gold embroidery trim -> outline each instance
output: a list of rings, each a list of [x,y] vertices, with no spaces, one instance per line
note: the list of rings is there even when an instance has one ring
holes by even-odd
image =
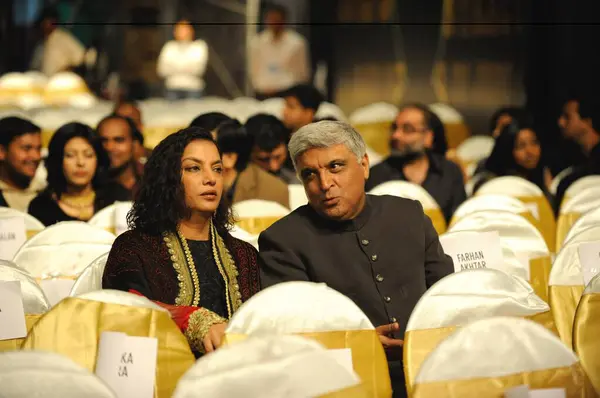
[[[218,324],[227,322],[228,321],[210,310],[204,308],[200,308],[191,314],[188,321],[188,326],[185,331],[185,335],[190,345],[193,350],[201,353],[205,352],[203,341],[212,326]]]
[[[226,298],[229,319],[233,313],[240,307],[242,303],[238,280],[237,281],[238,271],[235,262],[228,249],[227,248],[223,239],[217,232],[213,224],[211,222],[211,233],[214,259],[226,285],[226,290],[228,294]]]
[[[192,305],[193,297],[193,283],[188,264],[187,264],[183,250],[179,240],[176,234],[169,232],[163,232],[163,240],[166,244],[169,255],[177,275],[179,290],[178,294],[175,300],[175,304],[187,306]]]
[[[186,239],[183,235],[179,229],[178,229],[177,233],[180,239],[180,241],[183,247],[184,255],[185,253],[186,264],[192,279],[193,287],[193,297],[192,306],[199,306],[200,300],[200,288],[199,279],[194,261]]]

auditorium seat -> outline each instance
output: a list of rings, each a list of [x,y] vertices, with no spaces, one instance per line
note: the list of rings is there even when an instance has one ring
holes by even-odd
[[[549,306],[535,294],[531,286],[521,279],[510,276],[500,271],[491,269],[477,269],[464,271],[447,276],[428,289],[418,302],[409,319],[406,329],[404,351],[404,364],[407,386],[410,393],[418,372],[423,362],[439,343],[458,329],[478,320],[498,316],[509,316],[533,319],[549,329],[554,330]]]
[[[350,349],[355,372],[360,376],[369,396],[391,397],[391,386],[385,353],[373,326],[367,317],[353,301],[347,297],[323,284],[304,282],[287,282],[270,287],[258,293],[247,301],[232,317],[226,330],[225,345],[234,344],[251,336],[293,334],[315,339],[329,349]]]
[[[525,385],[532,390],[555,388],[564,389],[566,398],[583,398],[589,396],[591,386],[579,361],[573,351],[562,344],[559,339],[546,329],[535,323],[524,319],[501,317],[495,317],[474,322],[459,330],[440,343],[437,347],[424,361],[416,377],[414,394],[414,398],[434,397],[439,398],[462,397],[502,397],[511,388]]]
[[[364,398],[376,395],[367,395],[358,375],[333,356],[331,351],[326,349],[315,341],[297,336],[262,336],[253,338],[219,349],[214,353],[201,358],[180,380],[172,398],[194,398],[198,397],[225,398],[235,397],[254,398],[268,397],[273,398],[304,397],[341,398]]]

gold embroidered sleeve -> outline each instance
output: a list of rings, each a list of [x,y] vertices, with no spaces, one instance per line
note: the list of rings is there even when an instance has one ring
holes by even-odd
[[[188,322],[188,326],[185,331],[185,335],[191,348],[196,351],[203,353],[205,352],[203,340],[212,326],[218,324],[227,322],[228,320],[207,309],[203,308],[199,308],[190,315]]]

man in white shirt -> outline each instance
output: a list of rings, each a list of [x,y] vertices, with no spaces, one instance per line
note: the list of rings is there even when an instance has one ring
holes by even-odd
[[[275,96],[295,85],[308,82],[310,77],[309,55],[306,41],[301,35],[294,31],[285,27],[286,17],[286,10],[278,5],[271,5],[267,11],[265,18],[267,29],[256,36],[252,42],[249,71],[251,82],[257,98],[262,99]]]
[[[166,95],[168,100],[173,100],[189,98],[197,98],[201,97],[205,84],[203,77],[205,73],[208,61],[209,52],[208,47],[206,42],[202,40],[194,40],[195,31],[188,21],[182,20],[175,25],[174,32],[174,39],[165,44],[159,56],[157,70],[158,75],[165,79]]]
[[[43,48],[41,56],[41,70],[45,75],[50,76],[60,72],[67,71],[79,66],[83,63],[85,54],[85,48],[70,32],[56,26],[58,19],[58,15],[55,9],[45,9],[40,17],[39,22],[44,38]]]

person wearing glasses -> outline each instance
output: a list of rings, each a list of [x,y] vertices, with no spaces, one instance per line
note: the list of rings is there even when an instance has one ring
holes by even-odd
[[[395,180],[402,180],[411,182],[421,186],[434,198],[439,205],[448,222],[456,209],[466,198],[463,176],[459,166],[432,150],[434,143],[434,133],[432,129],[433,114],[425,105],[417,104],[408,104],[401,107],[392,126],[390,139],[391,155],[384,161],[371,168],[370,175],[365,188],[369,190],[385,182]]]

